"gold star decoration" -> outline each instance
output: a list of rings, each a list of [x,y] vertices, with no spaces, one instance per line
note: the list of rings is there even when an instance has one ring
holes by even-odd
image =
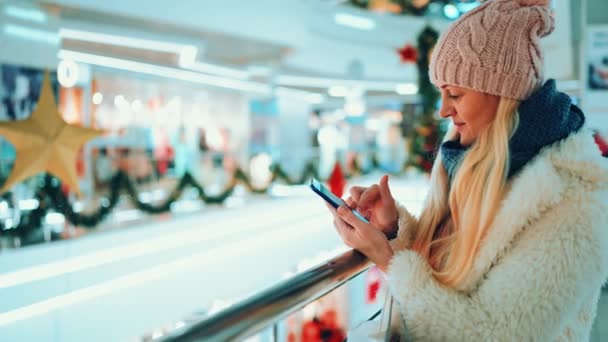
[[[13,185],[41,172],[48,172],[60,179],[72,191],[80,195],[76,165],[78,151],[85,142],[103,134],[103,131],[70,124],[64,121],[57,108],[51,86],[48,72],[45,72],[38,103],[35,110],[28,119],[24,120],[8,122],[0,122],[0,134],[12,144],[16,151],[16,158],[12,171],[2,187],[0,194],[8,191]]]

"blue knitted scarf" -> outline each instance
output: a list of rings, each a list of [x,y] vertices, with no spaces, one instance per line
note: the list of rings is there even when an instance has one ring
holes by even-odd
[[[550,79],[528,99],[522,102],[518,109],[519,117],[519,125],[509,142],[510,164],[508,174],[509,178],[516,174],[525,164],[536,156],[542,148],[565,138],[580,129],[584,123],[585,118],[581,110],[573,104],[569,96],[556,90],[555,80]],[[444,142],[440,148],[441,156],[451,182],[468,147],[461,145],[458,140]]]

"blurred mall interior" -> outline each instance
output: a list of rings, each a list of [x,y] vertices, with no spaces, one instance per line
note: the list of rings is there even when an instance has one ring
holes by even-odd
[[[0,0],[0,121],[0,158],[0,177],[4,183],[0,200],[0,341],[154,341],[188,327],[348,251],[336,233],[325,205],[306,185],[312,176],[324,180],[335,194],[344,194],[352,184],[372,184],[388,172],[395,197],[415,213],[419,212],[429,184],[428,174],[438,142],[452,123],[437,116],[439,100],[426,75],[428,57],[439,35],[452,21],[480,4],[473,0],[174,0],[127,1],[123,0]],[[608,0],[552,0],[557,30],[543,41],[546,74],[583,109],[603,151],[608,157],[608,5]],[[385,285],[373,267],[329,293],[248,336],[248,341],[342,341],[348,330],[373,315],[383,304]],[[36,165],[38,143],[24,135],[11,138],[4,133],[11,123],[39,115],[42,125],[31,124],[32,131],[60,122],[57,113],[70,125],[81,127],[66,141],[52,142],[69,146],[51,170]],[[593,341],[608,340],[608,298],[602,297],[592,336]],[[25,158],[25,166],[15,163],[18,157]]]

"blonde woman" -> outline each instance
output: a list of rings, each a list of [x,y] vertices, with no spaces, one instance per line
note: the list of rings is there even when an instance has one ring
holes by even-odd
[[[430,191],[420,217],[416,218],[393,200],[386,175],[377,185],[366,188],[354,187],[346,203],[369,217],[369,225],[357,219],[346,206],[334,211],[336,229],[346,244],[362,252],[386,274],[388,285],[411,338],[416,341],[579,341],[589,340],[602,285],[608,274],[608,160],[602,158],[584,121],[584,115],[565,94],[557,92],[554,80],[544,82],[539,38],[552,33],[554,22],[547,0],[493,0],[484,3],[459,19],[442,36],[431,57],[430,77],[442,94],[441,116],[454,122],[441,147],[432,171]]]

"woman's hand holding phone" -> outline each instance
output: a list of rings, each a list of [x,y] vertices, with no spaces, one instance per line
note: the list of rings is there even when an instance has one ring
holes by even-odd
[[[350,196],[346,201],[347,205],[351,208],[356,210],[369,220],[372,225],[380,229],[390,239],[395,237],[398,229],[397,225],[398,217],[398,213],[395,201],[390,191],[388,184],[388,175],[384,175],[380,180],[379,184],[375,184],[369,187],[363,187],[355,186],[350,189]]]

